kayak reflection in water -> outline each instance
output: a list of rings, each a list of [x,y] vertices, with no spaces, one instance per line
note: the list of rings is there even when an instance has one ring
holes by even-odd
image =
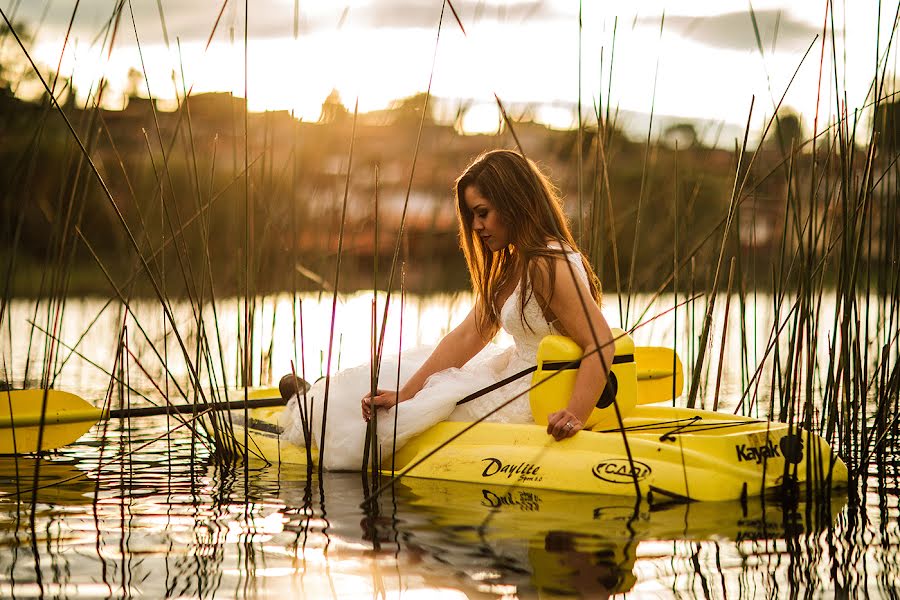
[[[559,441],[580,431],[605,386],[614,351],[611,331],[600,309],[600,282],[571,235],[558,190],[531,160],[512,150],[495,150],[480,155],[456,181],[455,191],[459,233],[476,301],[468,315],[433,348],[419,348],[382,360],[376,394],[370,395],[370,368],[368,364],[335,373],[329,383],[327,421],[321,440],[326,380],[315,383],[306,395],[311,412],[310,431],[327,469],[359,469],[363,452],[366,424],[378,411],[377,434],[384,458],[411,438],[442,420],[533,423],[527,390],[531,384],[525,377],[458,407],[456,401],[532,365],[541,339],[548,335],[569,335],[587,355],[578,368],[573,392],[566,406],[549,414],[547,432]],[[295,396],[282,414],[283,437],[302,446],[304,426]],[[489,343],[502,328],[513,338],[513,345],[504,349]]]

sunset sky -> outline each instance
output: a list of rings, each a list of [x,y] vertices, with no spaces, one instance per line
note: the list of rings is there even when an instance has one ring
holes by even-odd
[[[473,103],[469,128],[496,128],[493,93],[506,103],[539,103],[538,119],[558,127],[572,127],[579,90],[579,3],[574,0],[457,0],[453,3],[466,30],[464,35],[448,9],[441,20],[441,0],[254,0],[249,3],[248,96],[251,110],[290,109],[305,120],[317,120],[323,100],[334,87],[350,108],[358,96],[361,112],[386,107],[391,100],[426,90],[433,67],[432,95],[442,100],[443,111],[454,112],[460,100]],[[655,110],[660,119],[698,119],[742,128],[755,94],[754,127],[760,126],[801,65],[784,103],[800,113],[809,128],[815,113],[827,2],[772,0],[753,3],[764,53],[758,49],[748,1],[583,1],[581,44],[581,98],[587,112],[601,94],[629,118]],[[116,0],[81,0],[63,59],[61,72],[72,75],[82,100],[104,75],[111,87],[106,106],[121,107],[129,68],[146,69],[151,96],[174,99],[173,71],[181,94],[181,71],[192,92],[223,90],[244,96],[245,4],[220,0],[126,2],[111,55],[106,30]],[[864,106],[875,71],[877,52],[883,54],[896,7],[881,8],[881,49],[876,48],[879,15],[877,2],[834,4],[834,50],[830,33],[826,38],[820,116],[825,120],[835,113],[835,73],[850,110]],[[56,66],[76,1],[0,0],[4,13],[37,34],[30,47],[41,64]],[[205,45],[224,3],[225,8],[208,50]],[[892,75],[897,53],[892,51],[886,59]],[[20,52],[6,43],[3,56]],[[831,58],[833,51],[840,57],[836,68]],[[814,47],[800,65],[810,43]]]

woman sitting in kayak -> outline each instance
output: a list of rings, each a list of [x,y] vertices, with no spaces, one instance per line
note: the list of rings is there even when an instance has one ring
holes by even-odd
[[[582,427],[604,388],[614,353],[612,334],[599,308],[600,290],[598,279],[575,243],[562,210],[559,193],[533,162],[511,150],[495,150],[479,156],[458,179],[455,187],[460,236],[476,299],[468,316],[432,349],[420,349],[382,360],[377,393],[371,397],[369,364],[345,370],[331,376],[324,444],[321,435],[325,390],[325,379],[316,383],[306,395],[312,412],[311,431],[326,469],[359,469],[362,460],[366,423],[377,409],[377,436],[384,457],[412,437],[442,420],[533,423],[527,392],[531,381],[524,377],[458,407],[455,402],[533,364],[540,341],[547,335],[568,335],[588,354],[579,367],[573,393],[565,408],[549,414],[547,432],[559,441],[576,434]],[[296,397],[282,415],[283,437],[302,445],[304,441]],[[501,327],[513,338],[514,344],[504,350],[490,343]],[[361,396],[363,420],[357,413]]]

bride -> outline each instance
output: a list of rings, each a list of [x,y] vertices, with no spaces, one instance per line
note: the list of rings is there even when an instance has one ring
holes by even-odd
[[[383,458],[410,439],[441,420],[533,423],[528,396],[529,378],[522,378],[458,407],[457,401],[533,364],[539,342],[545,335],[567,335],[588,355],[580,362],[572,395],[565,408],[549,414],[547,432],[558,441],[578,433],[605,387],[614,352],[611,331],[599,308],[600,288],[596,275],[576,245],[564,215],[558,191],[532,161],[510,150],[495,150],[480,155],[457,180],[455,187],[460,238],[477,301],[465,319],[432,349],[421,349],[382,361],[377,391],[370,395],[370,368],[368,364],[335,373],[330,379],[327,401],[324,378],[311,387],[305,398],[311,412],[309,427],[326,469],[360,469],[367,423],[378,410],[377,434]],[[295,394],[282,414],[283,437],[302,446],[304,439],[299,399]],[[514,344],[503,350],[489,343],[501,327],[513,338]],[[357,413],[361,395],[362,419]]]

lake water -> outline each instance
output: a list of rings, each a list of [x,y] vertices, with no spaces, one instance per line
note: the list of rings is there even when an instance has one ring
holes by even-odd
[[[835,495],[828,501],[787,505],[770,500],[654,506],[624,498],[535,491],[518,488],[403,479],[380,497],[377,506],[361,506],[367,490],[360,474],[326,474],[321,480],[302,469],[255,463],[222,465],[211,459],[207,445],[184,428],[169,432],[164,417],[100,424],[74,444],[40,458],[0,458],[0,598],[96,598],[508,598],[603,597],[618,593],[657,598],[895,597],[900,576],[897,457],[888,455],[859,487],[860,494]],[[111,389],[115,404],[144,405],[166,393],[176,402],[193,399],[191,370],[205,386],[236,385],[242,307],[233,300],[206,307],[199,316],[186,304],[173,307],[180,343],[155,302],[135,303],[131,316],[99,299],[70,300],[60,316],[47,305],[15,300],[2,331],[3,378],[18,388],[27,377],[33,387],[50,371],[56,388],[74,392],[99,405]],[[332,297],[305,296],[295,305],[288,296],[256,300],[252,384],[289,372],[291,360],[312,380],[327,366]],[[401,334],[398,298],[386,329],[386,351],[433,343],[468,311],[468,295],[405,299]],[[372,297],[363,293],[340,299],[336,316],[332,368],[365,362],[370,354]],[[709,351],[715,367],[724,355],[719,410],[734,410],[742,391],[740,328],[732,306],[724,352],[720,352],[722,325],[718,326]],[[675,345],[687,366],[694,351],[689,308],[663,315],[634,332],[638,345]],[[762,356],[772,324],[770,299],[760,298],[747,337],[752,361]],[[716,370],[712,368],[702,392],[708,406],[715,395]],[[617,299],[609,298],[604,310],[612,324],[620,324]],[[673,305],[671,296],[649,307],[648,319]],[[111,382],[111,374],[130,383],[131,392]],[[54,331],[58,344],[50,345],[41,330]],[[649,300],[638,298],[632,316]],[[758,397],[769,396],[763,383]],[[704,309],[697,306],[694,325]]]

